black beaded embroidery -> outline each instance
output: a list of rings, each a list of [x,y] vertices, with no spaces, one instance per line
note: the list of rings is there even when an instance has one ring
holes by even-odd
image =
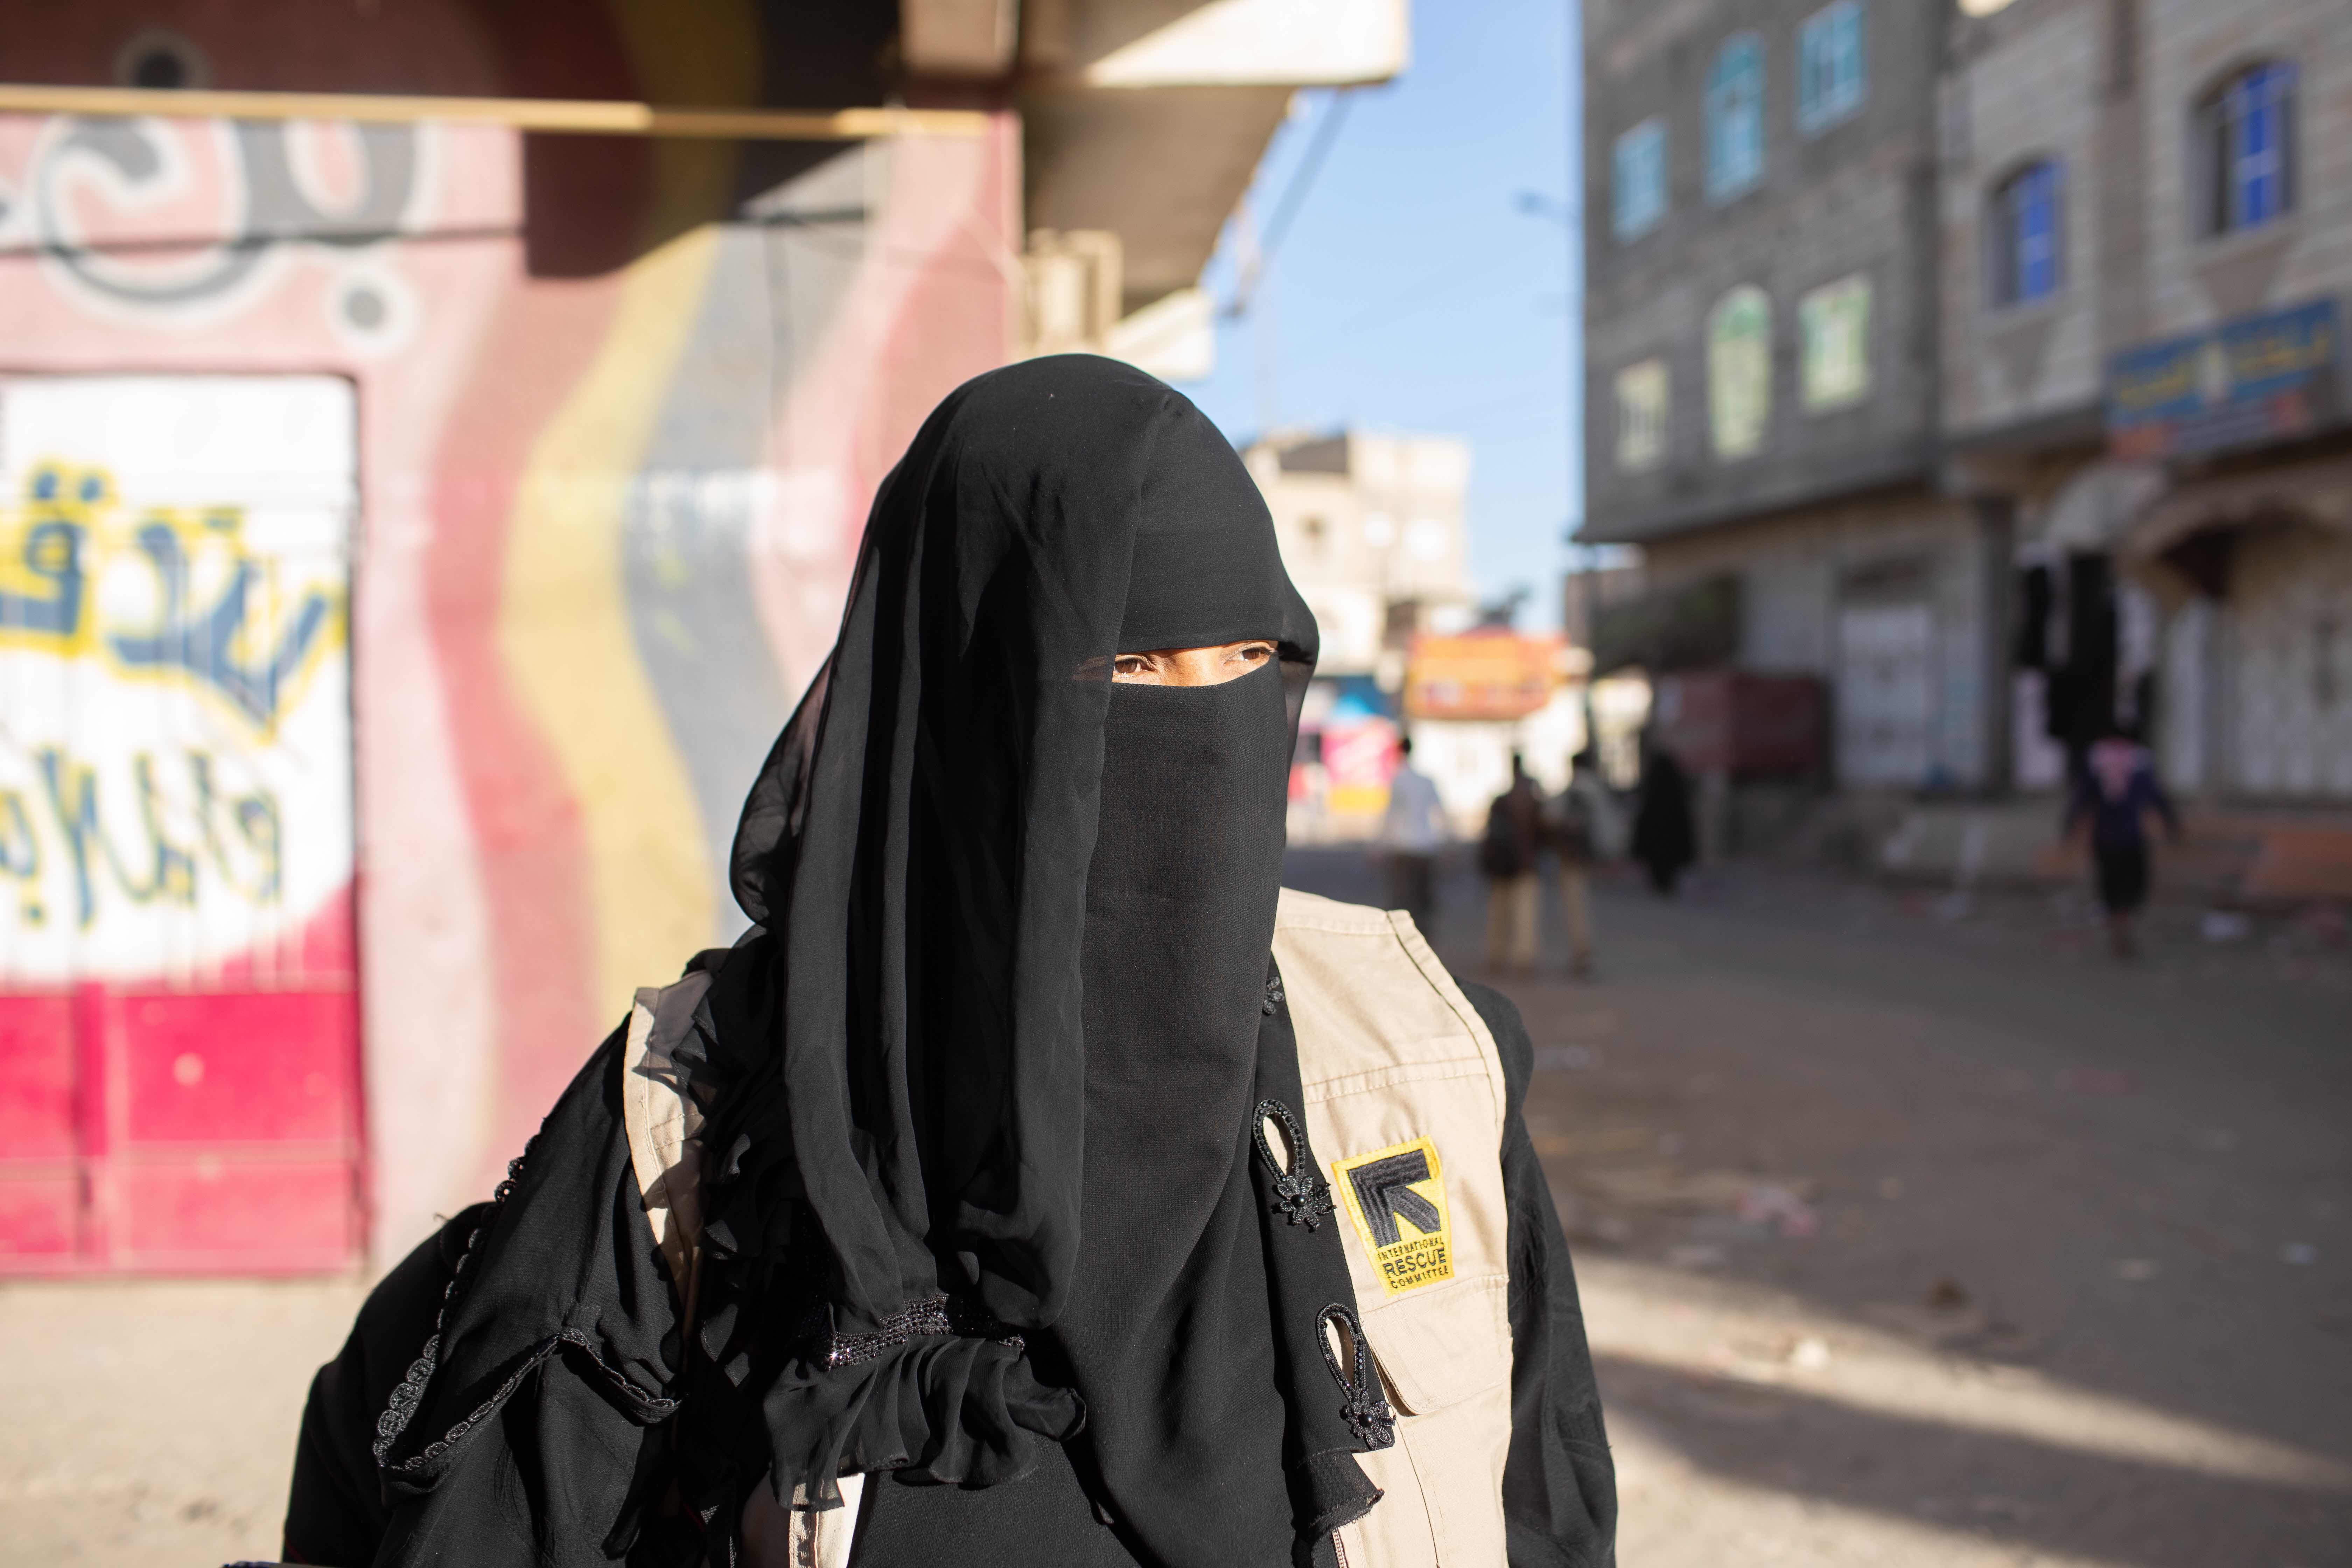
[[[1320,1315],[1318,1338],[1327,1364],[1345,1396],[1341,1411],[1352,1435],[1366,1451],[1390,1448],[1395,1442],[1395,1416],[1381,1390],[1378,1371],[1356,1312],[1347,1305],[1336,1303],[1327,1307]],[[1344,1325],[1352,1347],[1353,1376],[1343,1367],[1332,1343],[1332,1325]]]
[[[504,1178],[495,1190],[489,1205],[474,1227],[445,1288],[433,1331],[376,1422],[377,1437],[372,1447],[379,1465],[394,1470],[415,1469],[469,1431],[472,1425],[509,1395],[523,1373],[520,1372],[479,1410],[474,1412],[424,1453],[395,1466],[386,1463],[390,1448],[409,1425],[436,1363],[441,1337],[449,1309],[478,1253],[481,1240],[512,1194],[524,1164],[538,1139],[534,1134],[521,1153],[510,1160]]]
[[[485,1236],[513,1193],[522,1169],[538,1140],[534,1135],[520,1155],[509,1162],[507,1173],[471,1234],[445,1289],[433,1332],[379,1415],[373,1452],[380,1467],[391,1474],[421,1470],[463,1438],[510,1396],[524,1378],[562,1344],[569,1342],[588,1352],[604,1376],[635,1402],[651,1419],[666,1418],[678,1405],[645,1390],[604,1363],[586,1335],[572,1330],[543,1343],[482,1404],[412,1458],[394,1464],[388,1454],[412,1420],[437,1363],[441,1338],[450,1310]]]
[[[1286,1000],[1278,970],[1270,972],[1266,982],[1262,1007],[1263,1015],[1273,1016]]]
[[[1273,1211],[1282,1214],[1288,1223],[1317,1230],[1322,1219],[1335,1212],[1331,1188],[1316,1169],[1304,1129],[1286,1105],[1269,1098],[1259,1102],[1253,1115],[1252,1130],[1255,1145],[1272,1179],[1276,1201]],[[1287,1168],[1273,1149],[1265,1130],[1268,1120],[1280,1123],[1293,1156]]]
[[[1016,1331],[972,1311],[947,1297],[915,1301],[883,1321],[874,1332],[845,1335],[832,1332],[826,1310],[821,1307],[811,1319],[812,1336],[822,1351],[816,1358],[830,1369],[855,1366],[877,1360],[895,1347],[923,1338],[953,1335],[987,1339],[1017,1351],[1025,1350],[1025,1339]]]

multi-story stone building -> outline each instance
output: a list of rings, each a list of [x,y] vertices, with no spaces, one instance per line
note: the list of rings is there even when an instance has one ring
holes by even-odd
[[[1390,693],[1401,685],[1407,641],[1414,630],[1457,630],[1471,618],[1465,514],[1471,456],[1467,443],[1457,437],[1347,431],[1329,435],[1274,437],[1254,443],[1244,455],[1273,512],[1286,567],[1317,616],[1322,646],[1318,674],[1328,679],[1372,677]]]
[[[1985,784],[1999,770],[1997,731],[1985,705],[1992,582],[2009,546],[1982,510],[1937,486],[1937,264],[1934,84],[1946,25],[1941,6],[1910,0],[1723,0],[1661,5],[1604,0],[1585,7],[1587,249],[1587,542],[1640,544],[1652,593],[1640,606],[1603,616],[1602,640],[1683,649],[1682,657],[1830,678],[1838,690],[1835,771],[1847,785]]]
[[[2013,510],[2019,544],[2017,776],[2029,785],[2055,777],[2060,750],[2113,719],[2145,725],[2176,788],[2240,801],[2352,801],[2352,447],[2342,428],[2342,297],[2352,281],[2352,9],[2315,0],[2019,0],[1976,4],[1953,24],[1942,102],[1945,430],[1949,481]]]
[[[2059,783],[2066,754],[2113,723],[2147,731],[2176,786],[2240,800],[2352,800],[2352,466],[2342,426],[2341,294],[2352,280],[2352,10],[2319,0],[1719,0],[1651,6],[1612,0],[1587,6],[1588,516],[1582,538],[1643,546],[1649,596],[1604,620],[1624,652],[1822,674],[1834,688],[1836,776],[1844,786],[2033,788]]]

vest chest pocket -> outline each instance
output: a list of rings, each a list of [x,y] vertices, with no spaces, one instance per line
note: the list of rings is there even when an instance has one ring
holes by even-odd
[[[1507,1211],[1500,1177],[1498,1121],[1489,1079],[1433,1063],[1373,1087],[1334,1094],[1335,1083],[1313,1084],[1307,1090],[1311,1134],[1331,1176],[1364,1338],[1397,1415],[1395,1446],[1358,1457],[1369,1479],[1387,1495],[1365,1518],[1338,1532],[1348,1568],[1502,1568],[1507,1557],[1498,1486],[1510,1433]]]
[[[1337,1533],[1345,1568],[1505,1568],[1507,1558],[1500,1487],[1510,1436],[1507,1209],[1499,1163],[1505,1084],[1489,1031],[1405,915],[1334,903],[1285,889],[1274,943],[1298,1042],[1307,1133],[1346,1216],[1339,1223],[1364,1337],[1397,1415],[1395,1445],[1358,1457],[1366,1476],[1386,1494],[1366,1516]]]
[[[1346,1217],[1340,1227],[1366,1337],[1399,1404],[1412,1416],[1430,1415],[1509,1377],[1507,1210],[1499,1168],[1499,1114],[1483,1061],[1464,1062],[1433,1062],[1370,1086],[1317,1083],[1307,1089],[1309,1131]]]

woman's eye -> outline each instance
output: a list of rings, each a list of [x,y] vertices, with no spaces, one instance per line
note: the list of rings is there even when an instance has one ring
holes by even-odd
[[[1139,658],[1122,657],[1114,661],[1114,671],[1117,676],[1135,676],[1143,673],[1145,668],[1145,661]]]

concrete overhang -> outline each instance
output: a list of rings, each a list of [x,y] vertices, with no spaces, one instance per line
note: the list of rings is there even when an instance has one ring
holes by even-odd
[[[1947,433],[1941,445],[1947,457],[1965,460],[2003,460],[2073,454],[2104,446],[2106,439],[2104,407],[2095,402],[2041,414],[2001,425],[1972,427]]]
[[[1026,221],[1031,229],[1110,231],[1121,239],[1123,309],[1130,313],[1195,283],[1298,88],[1364,85],[1387,80],[1405,68],[1409,50],[1409,0],[1024,0],[1019,20],[1014,97],[1024,128]],[[975,4],[974,0],[905,0],[908,5]]]
[[[1693,534],[1776,520],[1811,508],[1854,500],[1876,494],[1930,487],[1937,474],[1930,457],[1916,443],[1822,467],[1821,471],[1729,496],[1713,497],[1685,503],[1603,504],[1590,510],[1584,521],[1568,537],[1571,542],[1585,544],[1654,544]]]

